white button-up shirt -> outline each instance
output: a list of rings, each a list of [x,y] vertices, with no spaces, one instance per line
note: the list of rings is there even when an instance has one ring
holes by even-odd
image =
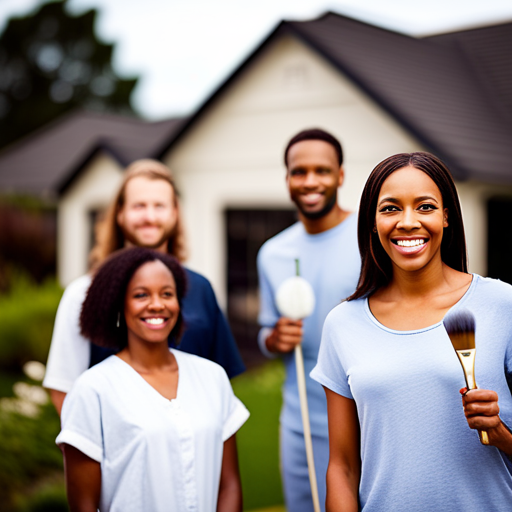
[[[116,356],[112,356],[81,375],[66,398],[62,411],[62,430],[56,440],[57,444],[65,443],[73,446],[101,464],[102,476],[100,510],[115,512],[215,512],[217,503],[224,442],[240,428],[249,416],[248,411],[234,395],[226,374],[220,366],[208,360],[172,349],[179,367],[177,397],[173,400],[166,399],[149,384],[129,365]]]

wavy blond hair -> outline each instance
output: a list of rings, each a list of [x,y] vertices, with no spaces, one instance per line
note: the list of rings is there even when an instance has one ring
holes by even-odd
[[[124,178],[120,188],[113,201],[95,225],[95,245],[91,251],[89,258],[91,268],[96,268],[113,252],[125,246],[125,238],[122,231],[117,222],[117,215],[124,206],[126,185],[132,178],[143,177],[152,180],[161,180],[170,184],[174,191],[175,205],[177,212],[177,221],[172,234],[168,240],[168,253],[174,256],[182,263],[186,258],[187,254],[183,221],[180,214],[178,194],[170,169],[159,161],[150,159],[142,159],[133,162],[126,168]]]

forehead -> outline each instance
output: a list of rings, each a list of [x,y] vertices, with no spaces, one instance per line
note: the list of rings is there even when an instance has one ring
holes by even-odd
[[[327,142],[320,140],[306,140],[295,143],[291,146],[288,152],[288,167],[289,169],[300,166],[312,165],[317,166],[326,166],[338,168],[339,166],[337,153],[333,146]]]
[[[147,202],[156,201],[163,202],[173,200],[174,196],[174,192],[172,186],[167,181],[160,179],[151,179],[141,176],[133,178],[126,183],[124,196],[125,203],[132,203],[142,201]]]
[[[170,286],[168,285],[175,286],[174,278],[170,270],[164,263],[159,260],[156,260],[145,263],[138,268],[133,275],[129,283],[128,287],[145,286],[149,287],[155,285],[159,287]]]
[[[387,177],[382,186],[379,193],[379,199],[389,196],[392,197],[399,197],[405,195],[413,195],[416,197],[427,195],[440,199],[442,195],[437,185],[425,172],[410,166],[397,170]]]

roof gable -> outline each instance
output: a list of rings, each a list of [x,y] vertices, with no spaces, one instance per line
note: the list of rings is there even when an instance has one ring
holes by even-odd
[[[464,32],[424,38],[417,38],[380,28],[333,13],[328,13],[315,20],[300,22],[282,22],[222,85],[161,149],[160,157],[180,140],[250,65],[255,58],[282,36],[292,34],[318,52],[390,114],[427,148],[446,161],[456,178],[501,182],[512,182],[512,169],[508,168],[512,158],[512,146],[509,142],[512,134],[512,125],[509,118],[504,115],[503,102],[507,102],[512,82],[509,78],[512,66],[508,65],[509,73],[498,73],[500,61],[492,66],[495,78],[485,68],[497,48],[502,48],[500,54],[503,62],[511,58],[504,50],[510,39],[512,23]],[[487,47],[478,42],[484,38],[490,41]],[[474,37],[475,31],[481,31],[482,37]],[[457,41],[458,33],[465,43]]]

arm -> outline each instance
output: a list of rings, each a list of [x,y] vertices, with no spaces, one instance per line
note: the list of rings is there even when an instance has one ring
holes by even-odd
[[[465,415],[470,428],[480,430],[485,430],[488,434],[489,440],[489,444],[496,447],[508,455],[512,457],[512,433],[503,422],[499,416],[498,396],[496,392],[490,390],[474,389],[466,392],[466,388],[461,389],[463,406]]]
[[[359,508],[358,501],[358,494],[360,478],[359,429],[357,412],[355,401],[344,397],[330,390],[324,386],[327,400],[329,436],[329,447],[330,453],[326,479],[327,483],[326,512],[358,512]]]
[[[303,334],[302,324],[302,320],[295,321],[281,316],[265,340],[265,345],[268,351],[274,353],[287,353],[293,351],[296,346],[301,343]]]
[[[268,357],[272,357],[275,354],[282,354],[291,352],[302,340],[303,333],[302,326],[302,321],[294,321],[288,318],[281,317],[275,303],[275,286],[272,286],[271,282],[267,274],[266,269],[272,264],[266,260],[264,253],[264,248],[262,248],[258,254],[257,262],[260,294],[260,310],[258,318],[259,323],[262,327],[258,340],[262,353]]]
[[[68,501],[71,512],[97,512],[99,507],[101,486],[101,468],[100,464],[69,444],[63,444],[62,448],[64,456],[64,464],[66,485]]]
[[[222,463],[217,509],[218,512],[242,512],[242,491],[238,463],[238,459],[236,443],[236,435],[234,434],[224,442]]]
[[[59,415],[60,416],[61,414],[62,406],[67,393],[60,391],[52,389],[49,389],[50,397],[53,404]]]
[[[83,276],[69,285],[63,295],[58,308],[56,316],[43,386],[48,389],[53,403],[59,413],[66,393],[70,390],[75,380],[88,368],[90,357],[90,342],[80,335],[79,321],[80,311],[90,280],[87,276]]]

